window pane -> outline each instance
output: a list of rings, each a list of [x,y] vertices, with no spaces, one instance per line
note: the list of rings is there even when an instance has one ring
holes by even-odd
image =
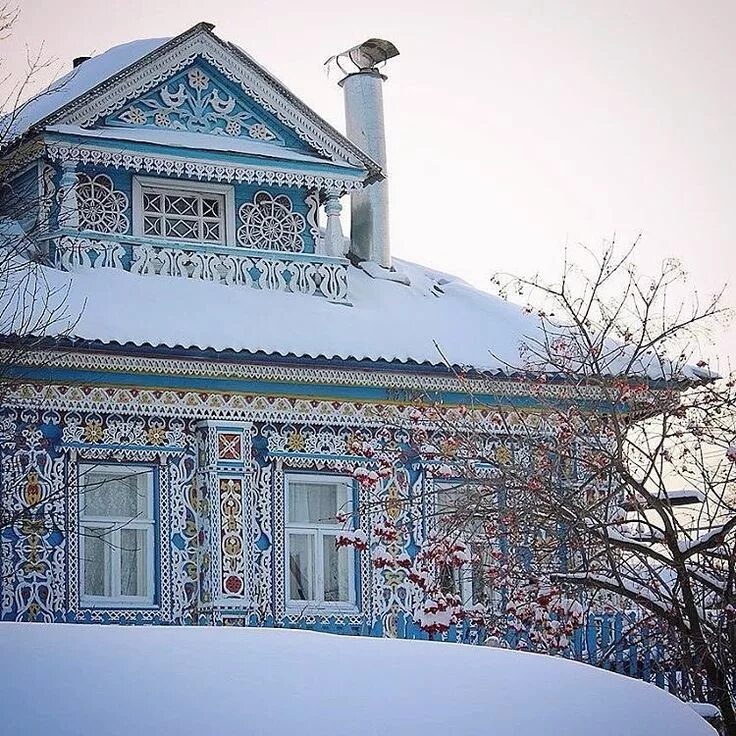
[[[446,594],[455,594],[459,593],[459,572],[456,577],[455,571],[451,565],[447,564],[441,564],[438,573],[440,590]]]
[[[165,236],[170,238],[193,239],[197,239],[197,220],[192,220],[175,219],[177,220],[165,220]]]
[[[141,529],[134,529],[122,528],[121,533],[120,553],[121,559],[121,595],[128,596],[144,596],[148,593],[145,588],[146,554],[146,531]]]
[[[289,521],[297,523],[316,523],[337,524],[336,516],[339,510],[343,510],[345,493],[343,488],[334,483],[309,483],[289,482]]]
[[[148,518],[148,501],[151,476],[151,471],[143,468],[126,467],[118,469],[104,470],[96,468],[84,469],[82,474],[83,496],[81,503],[83,516],[135,518]]]
[[[314,536],[301,534],[289,534],[289,567],[290,577],[289,600],[314,600],[314,574],[315,570],[314,561]]]
[[[105,562],[105,549],[109,542],[102,538],[103,530],[98,528],[90,528],[84,527],[82,531],[83,537],[84,570],[83,593],[92,596],[105,596],[110,584],[109,555],[107,566]]]
[[[220,200],[212,198],[204,198],[202,201],[202,213],[203,217],[212,217],[214,218],[219,217],[220,207]]]
[[[492,561],[490,545],[486,544],[476,544],[471,546],[471,552],[473,557],[472,568],[472,602],[487,605],[492,603],[494,596],[494,591],[488,578],[488,572]]]
[[[324,585],[324,601],[350,602],[349,557],[351,553],[347,547],[337,548],[335,535],[324,535],[323,541]]]
[[[143,192],[143,207],[146,212],[161,212],[161,195],[153,193]]]
[[[165,195],[165,209],[167,213],[178,215],[198,216],[197,200],[197,196],[171,195]]]
[[[161,227],[161,219],[156,216],[144,216],[144,227],[143,231],[145,235],[153,235],[160,236],[162,232]]]
[[[220,241],[220,227],[219,223],[214,223],[206,221],[202,223],[202,240],[207,241]]]
[[[452,482],[454,483],[437,484],[435,492],[437,514],[439,515],[440,520],[454,515],[463,510],[467,504],[467,498],[464,499],[466,489],[461,482]]]

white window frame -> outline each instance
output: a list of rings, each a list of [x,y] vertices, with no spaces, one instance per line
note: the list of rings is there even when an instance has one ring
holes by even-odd
[[[310,474],[294,472],[285,474],[284,514],[285,576],[285,595],[287,610],[292,613],[305,611],[346,612],[358,612],[356,581],[356,554],[353,548],[348,547],[348,601],[324,601],[324,549],[323,540],[325,536],[333,536],[345,530],[344,524],[337,522],[332,524],[311,522],[289,522],[290,483],[309,484],[332,484],[343,487],[345,492],[345,505],[337,510],[352,515],[354,490],[352,478],[333,474]],[[292,533],[314,536],[314,589],[317,596],[314,600],[291,599],[290,550],[290,537]]]
[[[473,589],[474,585],[474,561],[472,560],[468,563],[464,563],[460,568],[455,571],[456,579],[460,596],[464,606],[470,606],[482,602],[474,599]],[[497,588],[492,587],[490,590],[490,597],[482,604],[494,611],[499,611],[502,603],[502,596],[501,591]],[[477,548],[480,547],[487,551],[488,547],[487,541],[480,542],[476,541],[465,541],[472,558],[478,552]]]
[[[156,521],[154,507],[154,493],[157,469],[153,464],[124,464],[112,462],[103,462],[86,461],[80,463],[78,469],[79,517],[79,576],[80,604],[85,607],[96,608],[148,608],[155,607],[156,584],[155,569],[155,553]],[[84,473],[90,469],[97,473],[108,473],[112,476],[118,476],[122,473],[138,474],[145,471],[150,478],[147,489],[146,515],[133,518],[123,517],[89,515],[85,513],[84,502]],[[144,570],[138,572],[148,594],[144,596],[126,596],[119,593],[121,582],[120,564],[121,534],[122,529],[146,530],[145,563]],[[111,594],[102,596],[86,594],[84,590],[86,553],[85,546],[87,535],[82,531],[86,528],[95,528],[106,529],[112,526],[113,530],[104,536],[110,542],[104,546],[105,568],[110,563],[110,580]]]
[[[234,190],[231,185],[180,180],[174,180],[152,177],[134,176],[132,189],[133,201],[132,213],[133,221],[133,234],[138,237],[149,238],[168,244],[196,244],[212,248],[235,245],[235,235],[234,231],[235,213]],[[224,242],[200,241],[144,234],[143,195],[144,190],[153,190],[158,193],[171,194],[197,194],[201,195],[216,194],[223,196],[224,206],[223,218],[224,236]]]

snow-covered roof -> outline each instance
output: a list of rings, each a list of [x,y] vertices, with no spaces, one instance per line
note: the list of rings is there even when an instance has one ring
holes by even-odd
[[[701,504],[705,502],[706,496],[703,491],[696,489],[662,489],[658,496],[664,500],[669,501],[672,506],[687,505]]]
[[[718,707],[709,703],[690,702],[686,704],[702,717],[710,719],[716,719],[721,718],[721,713]]]
[[[520,350],[523,342],[541,337],[538,318],[517,305],[475,288],[457,277],[394,259],[396,273],[387,278],[374,278],[361,268],[349,266],[349,305],[333,303],[321,297],[160,275],[139,275],[117,268],[81,269],[72,273],[34,264],[30,277],[16,269],[17,286],[5,289],[0,300],[0,334],[29,334],[28,324],[45,327],[31,332],[112,344],[258,353],[295,357],[380,361],[465,367],[488,373],[512,375],[525,368]],[[652,360],[649,365],[629,367],[625,347],[610,350],[607,367],[609,374],[646,374],[657,381],[663,378],[663,362]],[[677,380],[702,378],[688,365],[678,371]],[[54,311],[53,323],[47,325],[42,312]]]
[[[0,121],[0,138],[5,143],[18,136],[70,102],[76,99],[161,46],[169,40],[168,38],[157,38],[131,41],[114,47],[90,59],[52,83],[48,88],[25,103],[13,114]],[[9,126],[8,132],[2,125]]]
[[[691,708],[653,685],[561,658],[458,644],[341,636],[301,631],[223,627],[153,627],[18,623],[0,623],[0,658],[13,666],[0,691],[0,709],[6,733],[23,736],[52,732],[57,736],[104,731],[107,736],[170,734],[200,736],[204,733],[246,734],[253,736],[348,734],[358,736],[399,733],[403,736],[537,736],[541,734],[616,736],[713,736],[714,730]]]
[[[659,489],[655,494],[660,500],[668,502],[672,506],[684,506],[705,503],[706,495],[703,491],[696,489]],[[622,505],[628,511],[636,509],[647,505],[647,502],[642,495],[636,495]]]
[[[321,297],[224,285],[178,277],[137,275],[120,269],[79,270],[73,274],[41,266],[37,275],[58,302],[63,300],[67,318],[56,321],[45,333],[110,343],[256,352],[288,356],[443,364],[443,354],[451,364],[472,366],[486,371],[501,371],[519,364],[518,340],[534,328],[534,320],[520,308],[474,288],[459,279],[404,262],[396,265],[411,281],[411,286],[371,277],[360,269],[349,266],[350,306],[332,303]],[[39,309],[46,309],[46,300],[35,298]]]

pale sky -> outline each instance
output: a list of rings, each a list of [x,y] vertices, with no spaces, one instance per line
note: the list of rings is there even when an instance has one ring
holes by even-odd
[[[12,38],[1,44],[10,71],[21,68],[25,44],[35,49],[44,41],[47,55],[58,58],[57,70],[67,72],[74,56],[91,55],[134,38],[176,35],[202,19],[214,23],[216,34],[243,47],[325,118],[343,130],[342,92],[321,67],[326,58],[372,36],[392,40],[402,53],[384,69],[389,78],[385,88],[393,255],[454,273],[483,288],[494,271],[557,275],[564,243],[597,246],[614,235],[624,244],[641,231],[645,235],[636,260],[650,272],[665,257],[679,257],[692,275],[692,287],[709,294],[736,274],[736,136],[736,1],[608,0],[533,2],[529,0],[366,0],[362,3],[220,0],[214,4],[181,0],[127,0],[111,3],[94,0],[21,0],[22,14]],[[736,355],[736,326],[718,336],[717,353]],[[727,300],[736,305],[734,289]]]

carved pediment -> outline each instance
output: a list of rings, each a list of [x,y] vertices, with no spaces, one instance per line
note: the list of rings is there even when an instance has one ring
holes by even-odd
[[[219,39],[208,24],[199,24],[188,31],[163,43],[108,79],[71,100],[40,121],[45,126],[63,126],[68,133],[70,128],[100,129],[109,128],[124,129],[149,128],[159,140],[165,128],[257,143],[265,142],[286,148],[367,172],[367,183],[384,178],[381,169],[373,160],[310,109],[268,72],[240,49]],[[85,63],[94,64],[94,58]]]
[[[303,147],[277,120],[244,94],[233,89],[209,66],[201,62],[197,62],[168,79],[163,83],[132,101],[105,119],[104,124],[111,127],[134,128],[151,128],[217,135],[235,139],[239,138],[284,146]]]

